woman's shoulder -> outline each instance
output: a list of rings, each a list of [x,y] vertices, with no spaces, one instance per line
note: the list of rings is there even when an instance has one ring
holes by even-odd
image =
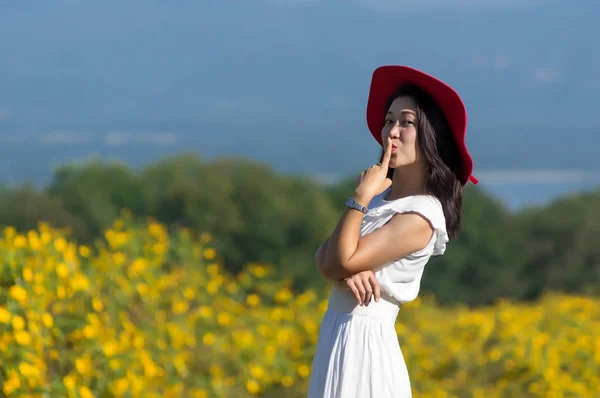
[[[385,199],[389,192],[389,189],[376,197],[372,202],[373,204],[369,211],[369,217],[372,221],[381,219],[388,220],[396,214],[418,214],[428,222],[434,231],[431,241],[423,250],[413,254],[418,255],[427,253],[437,255],[444,253],[446,244],[449,240],[446,227],[446,221],[441,201],[433,195],[423,194],[408,196],[392,200]]]
[[[425,218],[437,229],[446,230],[446,222],[442,205],[439,199],[432,195],[425,194],[413,195],[391,200],[384,199],[390,191],[388,190],[377,197],[370,211],[375,214],[410,213],[417,213]]]
[[[415,208],[413,207],[422,208],[427,208],[433,211],[438,210],[443,216],[443,210],[441,202],[434,195],[424,194],[413,195],[391,200],[386,200],[391,188],[389,188],[375,197],[371,202],[369,206],[369,210],[373,210],[383,208],[388,208],[397,210]]]

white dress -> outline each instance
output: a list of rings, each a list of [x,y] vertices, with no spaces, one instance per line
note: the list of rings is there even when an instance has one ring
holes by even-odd
[[[360,235],[365,235],[384,225],[396,213],[416,212],[426,218],[432,225],[434,233],[429,243],[424,249],[384,266],[374,271],[380,285],[381,297],[379,302],[372,301],[368,306],[359,306],[354,296],[350,291],[334,285],[331,290],[327,310],[321,322],[318,341],[313,361],[307,398],[408,398],[412,396],[408,371],[399,344],[397,335],[394,327],[401,303],[410,302],[417,297],[425,265],[431,256],[444,254],[448,239],[444,215],[440,202],[432,196],[423,195],[407,197],[392,201],[382,199],[388,194],[387,190],[372,200],[361,224]]]

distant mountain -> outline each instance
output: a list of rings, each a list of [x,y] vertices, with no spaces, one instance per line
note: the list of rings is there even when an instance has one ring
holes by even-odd
[[[136,167],[182,151],[198,153],[203,158],[212,159],[218,156],[239,156],[270,164],[278,171],[297,174],[320,174],[341,177],[351,175],[376,162],[379,153],[377,145],[367,131],[363,120],[358,117],[337,122],[327,119],[320,123],[305,120],[294,125],[282,127],[276,120],[272,125],[258,123],[247,125],[230,121],[206,123],[176,120],[159,122],[66,124],[60,129],[43,127],[32,133],[26,126],[14,124],[8,126],[0,124],[0,180],[10,183],[29,181],[42,184],[48,180],[52,167],[72,161],[81,161],[96,155],[104,159],[117,159]],[[474,125],[469,130],[469,146],[475,160],[475,171],[537,169],[576,169],[594,171],[600,170],[600,157],[596,154],[600,144],[600,131],[593,128],[570,129],[567,135],[564,128],[527,129],[519,126],[509,127],[493,126],[487,129]]]

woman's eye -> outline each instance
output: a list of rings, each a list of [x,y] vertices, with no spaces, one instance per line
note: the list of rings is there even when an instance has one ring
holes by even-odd
[[[394,122],[390,119],[386,119],[385,122],[387,124],[393,123]]]
[[[414,122],[410,120],[406,120],[401,123],[405,126],[407,126],[413,124],[414,124]]]

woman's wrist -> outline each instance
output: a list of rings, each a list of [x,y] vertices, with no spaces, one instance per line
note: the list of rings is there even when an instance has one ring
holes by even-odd
[[[352,197],[356,202],[365,207],[368,207],[369,204],[372,199],[372,196],[356,191],[355,191]]]

